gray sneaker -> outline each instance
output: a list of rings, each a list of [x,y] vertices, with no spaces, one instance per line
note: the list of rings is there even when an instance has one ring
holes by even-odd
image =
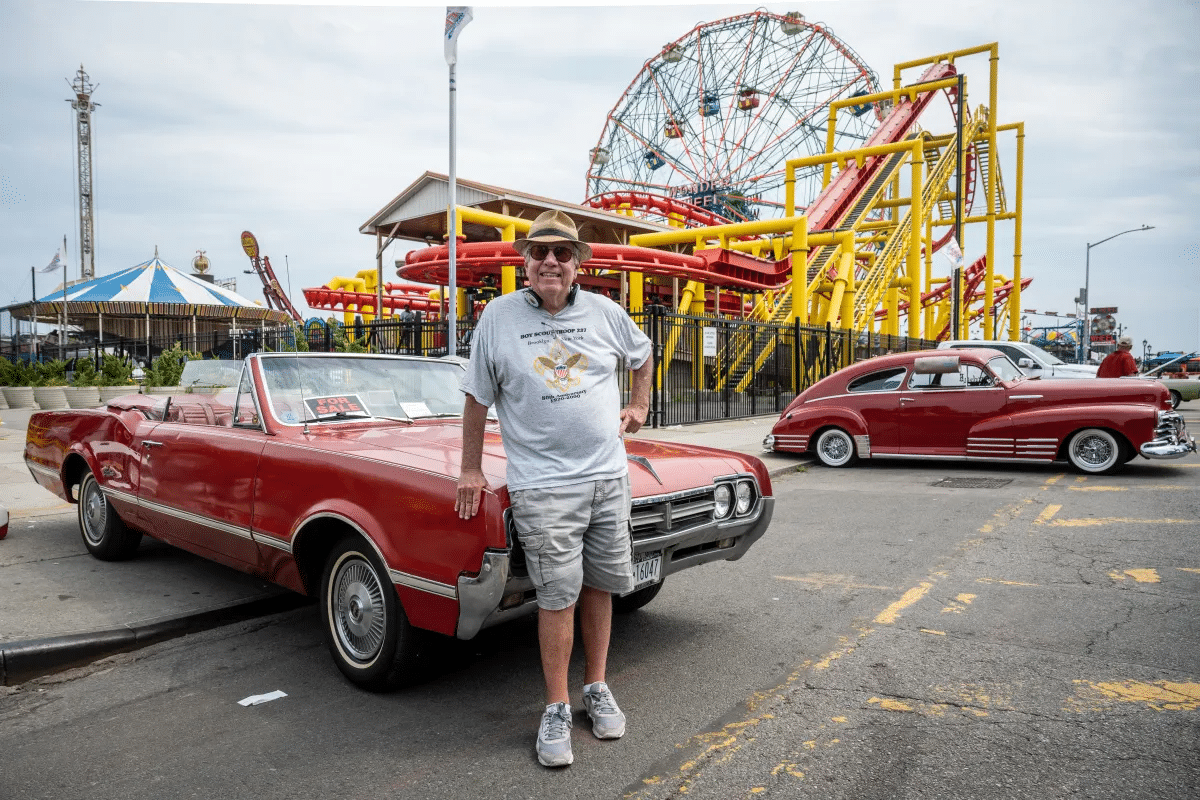
[[[586,711],[593,724],[592,732],[599,739],[614,739],[621,738],[625,732],[626,718],[619,708],[611,692],[605,682],[597,682],[584,687],[583,700]]]
[[[570,735],[573,722],[571,707],[566,703],[560,702],[547,706],[542,716],[536,744],[536,748],[539,764],[548,767],[566,766],[574,763]]]

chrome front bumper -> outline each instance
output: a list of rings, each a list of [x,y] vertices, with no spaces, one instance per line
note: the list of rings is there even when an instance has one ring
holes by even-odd
[[[1160,411],[1154,437],[1139,448],[1140,454],[1149,459],[1172,459],[1182,457],[1197,450],[1195,440],[1188,432],[1181,416],[1176,411]]]

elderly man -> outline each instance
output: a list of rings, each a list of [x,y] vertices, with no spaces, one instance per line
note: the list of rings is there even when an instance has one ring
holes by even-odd
[[[546,767],[572,764],[570,732],[573,720],[568,687],[568,668],[574,640],[574,610],[578,602],[585,658],[583,702],[597,738],[620,738],[627,722],[607,685],[605,672],[612,617],[612,594],[632,590],[629,477],[622,436],[639,430],[647,416],[652,363],[650,341],[619,306],[600,294],[580,291],[575,281],[581,263],[591,258],[591,247],[579,240],[574,222],[562,212],[548,211],[535,218],[527,237],[513,243],[523,257],[528,288],[490,301],[478,321],[470,363],[461,387],[465,394],[462,461],[455,507],[463,520],[477,513],[482,491],[488,488],[480,463],[487,406],[496,405],[507,458],[506,476],[514,521],[537,597],[539,642],[547,703],[536,740],[537,760]],[[622,366],[634,370],[630,403],[621,409],[618,373]]]
[[[1137,363],[1131,354],[1133,343],[1131,337],[1124,336],[1119,339],[1117,349],[1104,358],[1097,371],[1097,378],[1116,378],[1138,374]]]

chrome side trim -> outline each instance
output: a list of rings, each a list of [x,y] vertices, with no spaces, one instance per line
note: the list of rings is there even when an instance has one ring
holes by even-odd
[[[389,574],[394,584],[404,586],[451,599],[457,599],[458,593],[454,586],[389,568]]]
[[[254,535],[254,541],[265,546],[273,548],[290,555],[292,551],[291,543],[286,541],[281,540],[276,537],[259,533]]]
[[[1010,395],[1009,398],[1011,400],[1027,400],[1042,399],[1044,396],[1040,394],[1033,394],[1029,395]]]
[[[167,516],[234,536],[249,541],[256,541],[250,529],[246,527],[234,525],[208,517],[178,510],[172,507],[157,503],[139,500],[140,507]]]
[[[51,479],[58,480],[60,476],[57,471],[29,459],[25,459],[26,466],[31,472],[35,472]]]
[[[111,500],[116,499],[133,506],[141,506],[139,498],[134,494],[101,486],[101,490],[104,495]]]
[[[857,452],[860,458],[869,459],[872,455],[869,435],[855,435],[853,438],[855,442]]]

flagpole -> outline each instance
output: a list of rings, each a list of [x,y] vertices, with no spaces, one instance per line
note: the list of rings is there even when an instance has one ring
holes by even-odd
[[[60,348],[60,360],[65,360],[65,346],[67,334],[67,291],[68,271],[67,266],[68,260],[64,256],[63,261],[63,295],[62,318],[62,327],[59,338]],[[65,254],[66,238],[64,234],[64,252]]]
[[[456,321],[457,317],[457,293],[456,254],[457,246],[456,171],[456,64],[452,62],[449,66],[449,204],[448,223],[449,271],[448,302],[448,339],[447,354],[457,355]]]
[[[31,327],[30,350],[30,363],[34,363],[36,352],[36,330],[37,310],[36,287],[36,268],[31,266],[32,298],[31,296],[33,315],[33,321]]]

